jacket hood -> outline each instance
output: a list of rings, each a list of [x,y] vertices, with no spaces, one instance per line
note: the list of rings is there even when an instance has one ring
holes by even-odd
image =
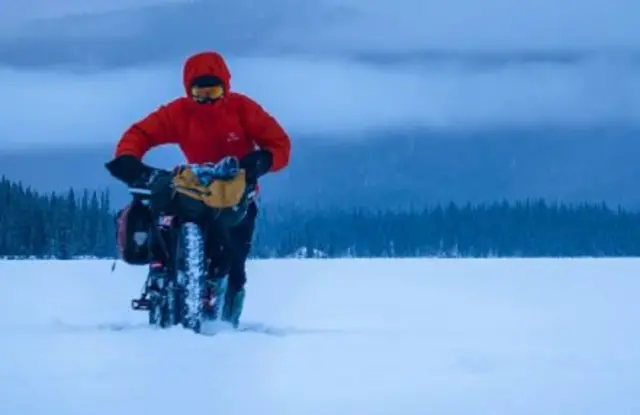
[[[189,94],[190,86],[194,79],[200,76],[207,75],[215,76],[221,79],[224,83],[225,93],[230,92],[230,85],[231,75],[227,65],[223,57],[218,52],[203,52],[190,56],[185,62],[183,72],[183,84],[187,95]]]

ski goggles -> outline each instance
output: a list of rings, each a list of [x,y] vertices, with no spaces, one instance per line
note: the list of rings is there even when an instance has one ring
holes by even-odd
[[[191,97],[197,102],[212,102],[220,98],[224,95],[224,88],[222,85],[212,86],[197,86],[193,85],[191,89]]]

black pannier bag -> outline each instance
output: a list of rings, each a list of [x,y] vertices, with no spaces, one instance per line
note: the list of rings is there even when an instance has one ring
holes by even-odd
[[[152,223],[152,215],[149,207],[145,205],[140,201],[136,200],[127,205],[119,211],[116,216],[116,240],[119,257],[126,263],[132,265],[148,265],[150,262],[150,234]]]

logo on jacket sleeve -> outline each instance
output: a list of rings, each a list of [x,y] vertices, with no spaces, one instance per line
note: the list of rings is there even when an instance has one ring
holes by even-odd
[[[240,140],[240,139],[239,135],[234,132],[229,132],[226,141],[229,142],[235,142]]]

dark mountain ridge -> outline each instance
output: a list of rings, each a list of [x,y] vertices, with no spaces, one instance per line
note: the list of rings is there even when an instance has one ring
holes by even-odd
[[[457,203],[544,198],[550,201],[577,202],[604,202],[613,206],[620,205],[634,209],[640,207],[640,195],[635,190],[640,171],[639,127],[629,126],[604,127],[583,129],[548,128],[444,132],[422,130],[382,131],[367,135],[338,137],[313,136],[294,136],[291,166],[287,170],[264,179],[263,202],[271,204],[297,205],[304,207],[343,207],[400,208],[453,201]],[[112,154],[113,146],[98,145],[92,147],[38,150],[0,154],[0,174],[43,191],[60,191],[70,188],[111,189],[116,205],[127,201],[126,188],[109,177],[103,166]],[[182,161],[177,148],[173,146],[153,150],[145,161],[163,168]]]

